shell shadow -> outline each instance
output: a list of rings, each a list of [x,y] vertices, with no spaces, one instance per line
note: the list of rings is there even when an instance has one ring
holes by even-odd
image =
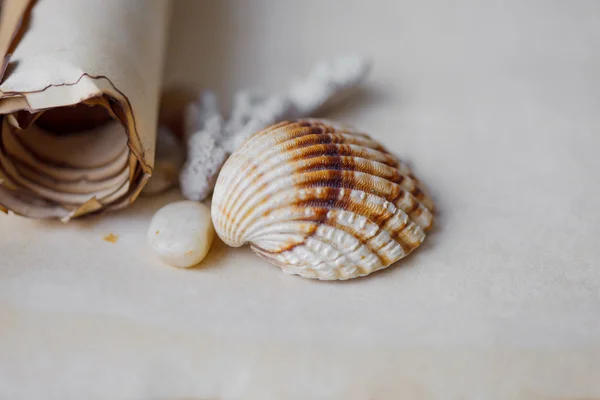
[[[389,91],[382,87],[373,84],[365,83],[346,94],[344,100],[330,107],[325,108],[319,111],[314,117],[320,117],[335,120],[355,119],[358,114],[365,110],[365,105],[368,104],[370,108],[375,108],[380,104],[387,104],[392,95]]]
[[[194,266],[186,269],[192,273],[200,273],[204,271],[210,270],[221,269],[227,267],[226,263],[222,262],[223,258],[224,260],[230,252],[232,248],[228,247],[215,233],[215,237],[207,255],[201,262]]]

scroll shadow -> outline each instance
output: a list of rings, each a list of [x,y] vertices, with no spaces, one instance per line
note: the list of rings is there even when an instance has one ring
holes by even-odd
[[[343,120],[348,119],[360,113],[365,110],[374,109],[379,105],[388,103],[391,96],[384,88],[371,84],[367,83],[358,87],[345,95],[345,99],[339,103],[319,111],[315,117],[321,117],[336,120]]]

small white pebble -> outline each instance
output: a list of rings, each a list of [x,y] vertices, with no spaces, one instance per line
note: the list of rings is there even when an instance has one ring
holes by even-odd
[[[158,210],[153,217],[148,232],[148,240],[151,247],[161,260],[170,265],[185,268],[194,266],[204,259],[209,250],[214,237],[214,229],[211,218],[211,212],[209,207],[202,203],[191,201],[182,201],[169,204]]]

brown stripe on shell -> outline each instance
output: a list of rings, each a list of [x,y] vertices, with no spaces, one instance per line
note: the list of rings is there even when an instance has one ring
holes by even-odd
[[[254,144],[261,143],[268,141],[281,134],[281,141],[277,143],[289,141],[293,141],[304,136],[312,134],[332,134],[340,136],[344,136],[345,140],[340,143],[346,141],[349,143],[360,142],[361,145],[366,146],[387,154],[391,154],[382,145],[374,140],[368,135],[348,129],[338,129],[328,124],[318,121],[301,121],[299,122],[285,122],[277,125],[275,129],[268,128],[265,130],[256,134],[254,138]]]
[[[333,156],[340,155],[359,157],[375,161],[379,160],[382,163],[393,166],[398,163],[394,157],[388,154],[382,153],[376,150],[363,148],[355,145],[320,144],[305,147],[301,147],[289,152],[289,156],[288,160],[280,160],[279,163],[268,165],[268,169],[274,169],[279,165],[286,162],[296,160],[304,160],[313,157],[319,157],[323,155]],[[253,181],[259,180],[260,171],[256,170],[256,165],[254,161],[249,161],[244,165],[252,171],[244,177]],[[224,207],[228,209],[233,213],[237,212],[243,200],[236,198],[232,198],[224,203]],[[254,192],[259,192],[273,182],[265,179],[262,183],[257,183],[254,187]],[[322,139],[318,136],[313,136],[311,140],[318,139]],[[242,178],[237,178],[238,183]]]
[[[292,123],[286,121],[259,132],[253,136],[253,141],[247,140],[240,150],[250,145],[254,146],[264,140],[264,145],[266,152],[259,149],[254,150],[256,157],[248,158],[240,167],[250,169],[250,173],[232,177],[228,184],[237,184],[244,179],[249,179],[261,174],[255,164],[265,160],[269,160],[271,155],[275,155],[284,153],[291,148],[299,147],[295,142],[305,136],[317,137],[317,142],[323,140],[320,136],[324,133],[330,133],[327,127],[323,126],[317,126],[307,121],[300,121]],[[236,211],[237,199],[230,199],[225,205]],[[244,152],[238,151],[232,155],[231,160],[238,158]],[[276,137],[281,134],[281,138],[272,144],[272,138]],[[277,165],[272,166],[274,169]]]
[[[230,207],[231,212],[230,212],[228,212],[228,208],[224,206],[227,205],[231,205],[230,203],[226,203],[223,207],[220,207],[222,213],[226,216],[228,220],[232,220],[231,215],[232,217],[231,213],[232,212],[236,210],[232,207]],[[250,162],[247,166],[247,168],[252,172],[250,173],[255,174],[261,178],[262,174],[258,169],[255,164],[251,163]],[[233,199],[234,201],[233,205],[235,205],[237,199]]]
[[[385,154],[395,159],[391,154],[383,149],[375,142],[367,138],[362,138],[345,133],[335,132],[319,132],[311,131],[311,132],[301,136],[297,136],[292,139],[280,143],[274,150],[279,151],[290,149],[298,149],[313,144],[328,144],[332,143],[339,144],[353,144],[372,149]]]
[[[306,235],[305,240],[316,232],[318,225],[323,223],[327,218],[327,214],[329,211],[329,207],[315,207],[313,210],[315,215],[309,218],[305,216],[304,220],[313,222],[317,222],[309,231]],[[340,189],[336,188],[327,188],[324,194],[324,204],[334,204],[338,197],[340,193]],[[291,245],[281,249],[281,250],[273,253],[280,253],[291,250],[301,244],[294,244],[296,245]],[[300,201],[295,204],[291,205],[294,207],[303,207]]]
[[[323,223],[352,235],[360,240],[379,261],[383,265],[389,265],[392,261],[386,258],[385,255],[378,252],[378,248],[374,247],[370,239],[376,236],[380,232],[381,228],[376,231],[375,235],[368,237],[364,235],[359,231],[343,225],[338,224],[334,216],[329,213],[327,215],[328,217]],[[333,208],[334,210],[337,208]]]
[[[248,147],[252,147],[253,157],[244,157],[245,160],[240,167],[243,168],[265,159],[269,160],[269,155],[283,153],[291,147],[293,147],[293,138],[316,134],[312,132],[322,131],[322,128],[312,128],[310,124],[302,123],[291,124],[288,122],[281,122],[275,129],[268,128],[253,135],[251,140],[247,140],[242,146],[239,151],[235,152],[230,158],[231,160],[240,159],[244,153],[242,151]],[[241,176],[237,176],[237,181],[241,180]],[[298,129],[289,129],[294,126]],[[236,176],[232,178],[236,181]]]
[[[433,215],[430,210],[423,206],[413,195],[406,191],[402,191],[394,198],[390,200],[397,207],[403,210],[411,219],[419,221],[425,220],[427,222],[421,227],[425,230],[430,229],[433,223]],[[427,213],[427,215],[423,214]]]
[[[417,233],[421,228],[415,223],[411,221],[396,237],[397,241],[402,244],[405,249],[407,254],[411,253],[415,249],[421,245],[424,236]]]
[[[295,161],[313,157],[330,155],[349,156],[358,157],[380,162],[386,165],[393,167],[397,164],[397,160],[392,156],[374,149],[366,148],[352,144],[347,144],[329,143],[327,144],[317,144],[304,147],[291,151],[288,159],[291,161]]]
[[[412,232],[415,228],[412,228],[408,231],[405,230],[410,227],[412,223],[407,223],[396,229],[392,229],[386,226],[388,221],[396,215],[397,209],[393,212],[383,205],[376,208],[374,204],[368,202],[362,203],[352,200],[350,190],[343,190],[349,193],[333,204],[327,205],[331,209],[335,209],[344,210],[365,217],[368,221],[380,227],[373,237],[377,236],[381,230],[385,230],[403,249],[405,254],[409,254],[416,247]],[[383,264],[389,263],[395,261],[382,258],[383,255],[379,253],[378,248],[370,246],[368,241],[365,243],[373,253],[377,255]],[[323,206],[319,201],[310,201],[298,202],[299,207],[306,207]],[[356,235],[357,233],[333,223],[329,218],[322,222]]]
[[[317,170],[295,175],[296,187],[335,187],[353,189],[359,190],[380,196],[391,202],[400,197],[405,191],[398,185],[382,178],[375,176],[354,171],[334,170]]]
[[[397,169],[390,167],[378,162],[371,161],[357,157],[352,157],[344,156],[340,157],[332,155],[322,156],[318,156],[320,152],[314,157],[306,158],[291,164],[292,166],[296,164],[300,166],[293,168],[297,174],[321,170],[338,170],[357,171],[383,178],[398,184],[404,189],[416,194],[420,194],[422,200],[425,196],[412,179],[400,174]],[[266,180],[260,186],[256,185],[255,190],[259,191],[273,182]],[[351,187],[351,185],[345,185],[338,182],[332,184],[342,187]],[[335,153],[339,149],[335,147],[329,147],[330,153]],[[253,171],[257,168],[252,164]],[[259,171],[255,172],[260,176]]]
[[[360,241],[362,245],[366,247],[379,263],[384,266],[387,266],[397,260],[388,258],[385,254],[379,252],[380,247],[374,246],[370,240],[378,234],[368,237],[361,234],[361,232],[346,226],[337,224],[333,218],[323,221],[323,225],[327,225],[354,237]],[[271,251],[261,248],[264,254],[268,254],[274,257],[287,252],[291,252],[298,247],[303,246],[305,251],[309,251],[306,244],[309,239],[308,235],[305,241],[289,247],[281,251]],[[330,241],[320,236],[318,240],[331,246],[347,258],[349,254],[343,249],[338,248],[336,243]],[[355,267],[359,269],[363,275],[366,271],[363,266],[355,263]],[[334,263],[334,260],[329,261]]]
[[[331,187],[335,187],[360,190],[364,192],[374,194],[384,198],[392,203],[405,212],[413,219],[418,217],[424,210],[420,210],[418,215],[414,212],[421,206],[417,199],[409,192],[403,189],[398,185],[385,179],[372,175],[354,171],[338,170],[316,170],[297,175],[296,184],[297,187],[308,187],[312,186]],[[429,229],[433,220],[431,213],[427,210],[430,222],[423,227]]]
[[[254,160],[245,164],[253,168],[248,178],[254,175],[256,162],[260,164],[264,159],[265,163],[260,165],[265,169],[272,170],[283,164],[292,164],[297,161],[304,161],[315,157],[338,155],[342,156],[360,158],[389,166],[391,168],[395,166],[398,162],[392,156],[385,154],[373,149],[364,149],[353,144],[347,146],[332,142],[339,139],[328,135],[310,135],[290,146],[292,150],[284,152],[284,149],[275,149]],[[268,162],[283,151],[286,157],[279,157],[275,163]],[[286,146],[290,143],[285,143]]]
[[[255,134],[253,138],[257,141],[270,140],[280,134],[281,134],[281,141],[287,141],[299,137],[311,134],[317,134],[326,131],[323,127],[316,126],[306,123],[282,123],[281,126],[269,131],[262,131]]]
[[[308,173],[300,174],[294,176],[296,182],[295,186],[300,189],[309,190],[313,188],[322,188],[322,192],[326,190],[330,192],[334,189],[338,189],[342,188],[359,190],[382,197],[394,204],[406,212],[413,218],[419,217],[414,213],[419,204],[413,196],[396,185],[389,182],[381,178],[361,173],[352,173],[352,171],[330,170],[322,170]],[[271,198],[265,195],[262,200],[257,204],[248,209],[246,215],[262,205],[267,203]],[[237,220],[238,229],[252,222],[252,219],[248,220],[243,217]],[[324,200],[314,192],[309,196],[318,197],[321,202]],[[336,194],[331,195],[334,199]],[[254,212],[255,219],[258,217]],[[260,192],[260,187],[256,190]],[[339,206],[343,208],[344,204]],[[432,218],[429,217],[430,223]],[[423,227],[428,227],[429,224]]]
[[[309,237],[313,236],[318,228],[318,224],[325,224],[359,238],[375,257],[377,257],[382,265],[386,266],[395,261],[379,251],[381,247],[374,246],[370,240],[370,237],[363,236],[361,232],[348,227],[337,224],[334,218],[329,218],[327,213],[331,210],[344,210],[365,217],[373,224],[378,226],[378,230],[372,237],[378,236],[386,222],[395,214],[386,207],[382,206],[378,208],[373,204],[356,202],[351,198],[352,190],[341,190],[335,187],[327,187],[320,191],[319,199],[299,200],[290,206],[301,209],[308,208],[316,212],[316,216],[309,220],[317,223],[305,237],[304,242],[291,244],[276,251],[261,250],[266,253],[278,254],[290,251],[297,247],[305,244]],[[406,254],[411,250],[411,241],[405,244],[400,242],[398,243],[403,249]],[[389,236],[392,240],[396,237],[400,237],[400,232],[388,231]],[[334,247],[335,243],[328,242]]]
[[[320,221],[322,217],[314,214],[313,210],[330,209],[338,208],[347,210],[366,217],[372,222],[381,225],[398,210],[393,204],[381,198],[356,189],[343,189],[332,187],[308,187],[297,189],[302,192],[302,196],[285,203],[281,203],[275,210],[267,210],[260,214],[256,213],[254,219],[261,218],[270,218],[273,223],[279,221],[278,217],[293,220]],[[251,229],[246,231],[246,235],[250,237],[254,236],[257,231]],[[342,193],[342,196],[337,195],[337,199],[335,193]],[[312,210],[307,214],[305,210]],[[246,222],[252,222],[251,219]]]
[[[296,166],[294,170],[299,173],[330,169],[362,172],[371,175],[386,179],[401,186],[404,189],[410,192],[415,198],[421,202],[428,200],[424,192],[418,187],[418,183],[413,179],[400,173],[397,169],[376,161],[364,159],[360,157],[338,156],[327,156],[313,157],[295,162]]]
[[[362,138],[345,133],[335,132],[332,127],[320,126],[308,126],[302,125],[305,129],[295,130],[291,132],[284,131],[288,135],[274,145],[267,138],[265,144],[265,152],[260,149],[255,149],[256,157],[248,159],[244,165],[254,165],[264,160],[268,160],[274,156],[279,154],[283,154],[292,149],[296,151],[289,159],[310,157],[310,152],[300,150],[313,144],[348,144],[352,145],[350,150],[354,149],[357,153],[347,153],[347,155],[360,156],[364,158],[382,162],[387,165],[394,167],[398,166],[398,160],[388,152],[379,144],[371,139],[366,134]],[[372,151],[361,151],[356,146],[364,147]],[[275,168],[278,164],[270,165],[271,168]],[[234,158],[240,153],[236,153],[231,157]],[[294,125],[286,125],[286,129]],[[332,153],[330,148],[327,152]],[[240,181],[240,176],[236,181]],[[318,155],[319,149],[316,150]],[[285,162],[285,159],[280,162]],[[253,176],[252,172],[249,175]]]
[[[313,235],[307,235],[306,239],[301,243],[299,243],[295,246],[290,246],[284,249],[276,251],[270,251],[264,248],[256,242],[253,243],[260,248],[263,252],[268,253],[275,254],[279,254],[286,251],[292,251],[295,247],[302,246],[307,246],[307,244],[310,237],[315,235],[319,228],[325,225],[326,215],[332,209],[320,207],[322,208],[312,208],[313,212],[316,217],[310,218],[310,222],[311,221],[317,222],[318,225],[315,225],[314,228]],[[322,236],[318,236],[318,241],[329,245],[337,251],[342,254],[344,254],[344,249],[337,248],[337,244],[328,240]],[[308,222],[305,217],[299,217],[298,221]],[[308,247],[304,247],[306,251],[310,251]],[[338,229],[338,226],[332,228]]]
[[[357,131],[357,130],[341,124],[335,124],[330,121],[321,119],[310,119],[306,121],[308,121],[311,125],[316,126],[320,126],[325,127],[328,131],[333,132],[342,132],[349,133],[356,136],[362,136],[360,137],[370,138],[370,136],[362,132]],[[380,145],[382,148],[384,146]]]
[[[345,193],[340,200],[339,197],[341,192],[338,187],[327,187],[323,192],[323,197],[319,205],[315,205],[314,209],[316,212],[316,218],[310,220],[317,222],[314,228],[305,236],[305,241],[316,232],[318,225],[324,223],[327,219],[327,215],[330,208],[334,207],[337,202],[344,201]],[[302,243],[292,245],[282,249],[279,253],[290,251]],[[301,199],[291,206],[302,208],[307,206]]]
[[[363,203],[355,201],[351,196],[353,192],[351,187],[342,191],[339,189],[343,184],[343,175],[339,171],[331,170],[327,170],[328,181],[332,186],[325,187],[325,196],[321,196],[317,199],[299,200],[293,205],[300,208],[323,209],[335,210],[334,209],[344,210],[364,217],[371,222],[380,228],[374,236],[376,236],[385,224],[394,214],[388,208],[383,205],[378,208],[376,203],[363,202]],[[328,213],[325,213],[325,219],[320,219],[319,223],[323,223],[344,231],[355,236],[359,236],[359,232],[343,226],[336,224],[334,220],[328,218]],[[379,248],[373,247],[370,242],[367,240],[363,242],[375,256],[379,258],[380,262],[385,265],[393,262],[378,252]],[[392,238],[400,232],[388,232]],[[404,249],[404,245],[399,243]]]

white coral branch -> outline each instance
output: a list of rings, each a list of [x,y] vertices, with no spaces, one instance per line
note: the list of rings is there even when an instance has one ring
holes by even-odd
[[[216,98],[211,92],[204,92],[196,103],[190,105],[186,111],[185,129],[187,140],[187,158],[179,176],[182,193],[185,197],[192,200],[203,200],[212,191],[219,171],[228,156],[228,154],[222,145],[224,121],[218,109]]]
[[[290,89],[288,96],[297,109],[297,113],[301,116],[308,116],[312,115],[316,112],[335,106],[345,99],[352,89],[365,80],[370,70],[370,63],[363,57],[341,57],[336,59],[329,63],[322,63],[316,66],[306,79],[295,82]]]

